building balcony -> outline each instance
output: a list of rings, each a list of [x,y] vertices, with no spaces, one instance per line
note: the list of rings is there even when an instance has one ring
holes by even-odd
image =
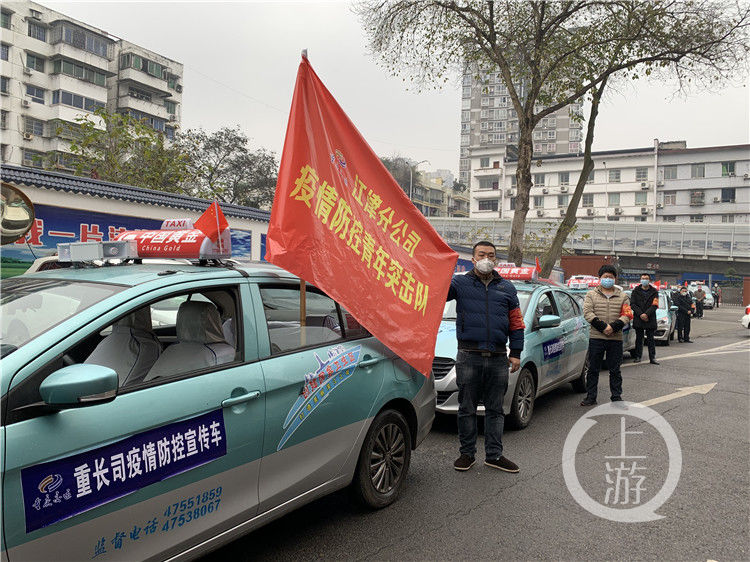
[[[476,177],[502,177],[503,173],[502,168],[496,168],[490,167],[488,168],[478,168],[473,170],[473,175]]]
[[[55,58],[61,56],[87,65],[110,75],[109,62],[107,58],[100,56],[83,49],[78,48],[64,42],[60,42],[52,45],[52,54],[49,58]]]
[[[171,92],[168,88],[167,81],[150,75],[145,72],[131,68],[125,68],[120,71],[119,78],[119,82],[132,82],[164,96],[172,96]]]
[[[162,102],[161,104],[154,101],[143,100],[129,95],[119,96],[117,104],[118,108],[127,109],[131,109],[156,117],[158,117],[166,121],[170,121],[170,115]]]

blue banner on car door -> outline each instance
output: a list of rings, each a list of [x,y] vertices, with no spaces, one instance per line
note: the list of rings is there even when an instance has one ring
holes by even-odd
[[[564,350],[564,341],[558,338],[543,343],[543,355],[545,361],[558,357],[562,355]]]
[[[79,514],[134,492],[149,485],[209,462],[226,454],[226,436],[222,409],[210,413],[143,432],[106,446],[54,461],[25,468],[21,472],[27,533]]]

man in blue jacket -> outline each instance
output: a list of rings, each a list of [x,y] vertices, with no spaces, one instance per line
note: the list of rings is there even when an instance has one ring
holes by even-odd
[[[520,357],[524,341],[524,324],[515,286],[500,276],[494,269],[497,263],[495,246],[491,242],[481,241],[474,245],[472,261],[475,267],[470,273],[453,277],[446,300],[457,300],[457,327],[458,349],[456,364],[459,399],[458,428],[461,455],[454,463],[454,469],[461,471],[469,470],[475,463],[477,432],[477,406],[481,400],[485,408],[485,465],[508,472],[519,472],[518,466],[503,456],[502,436],[504,423],[503,400],[508,387],[509,363],[513,372],[520,368]]]

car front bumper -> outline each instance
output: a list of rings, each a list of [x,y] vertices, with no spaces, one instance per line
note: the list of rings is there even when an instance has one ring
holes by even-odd
[[[456,415],[459,409],[458,392],[458,388],[456,378],[456,369],[455,365],[446,375],[435,380],[435,388],[437,392],[437,401],[436,412],[442,414],[449,414]],[[507,415],[511,410],[512,399],[520,370],[509,374],[508,390],[506,392],[503,403],[503,411]],[[484,407],[480,402],[477,409],[477,414],[483,416],[485,412]]]

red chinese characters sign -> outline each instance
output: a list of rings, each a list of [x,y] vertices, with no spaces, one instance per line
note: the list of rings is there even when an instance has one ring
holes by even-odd
[[[318,287],[340,303],[371,333],[421,373],[427,375],[431,371],[435,341],[457,256],[444,242],[391,176],[312,69],[304,57],[299,67],[267,239],[267,260],[295,274]]]

